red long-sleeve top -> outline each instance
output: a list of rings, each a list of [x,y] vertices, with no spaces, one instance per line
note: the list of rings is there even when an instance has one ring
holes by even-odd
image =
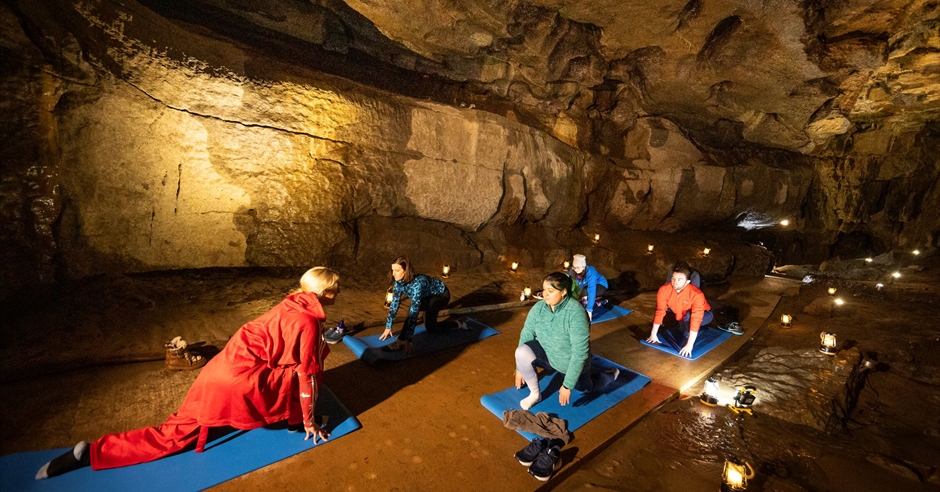
[[[667,308],[674,312],[676,320],[682,320],[687,312],[691,311],[690,320],[690,332],[698,332],[704,316],[704,312],[711,309],[702,291],[698,288],[691,284],[684,287],[678,294],[669,282],[661,286],[657,293],[657,304],[654,319],[654,324],[661,325],[664,319]]]

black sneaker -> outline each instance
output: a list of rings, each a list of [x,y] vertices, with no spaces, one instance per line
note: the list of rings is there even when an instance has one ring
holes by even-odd
[[[325,341],[329,344],[335,344],[341,341],[346,334],[346,329],[343,327],[337,327],[327,331],[324,335]]]
[[[541,481],[548,481],[560,465],[560,448],[555,445],[544,448],[529,468],[528,471],[532,476]]]
[[[526,447],[519,451],[514,455],[519,463],[525,466],[530,466],[548,445],[547,440],[539,438],[534,438]]]

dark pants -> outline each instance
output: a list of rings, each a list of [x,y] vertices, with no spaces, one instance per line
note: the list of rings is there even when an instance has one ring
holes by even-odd
[[[688,333],[690,329],[690,325],[691,311],[688,311],[685,315],[682,320],[677,322],[684,333]],[[702,321],[700,327],[704,327],[710,323],[711,323],[714,318],[712,311],[706,310],[704,312]],[[674,320],[675,318],[672,310],[667,307],[666,313],[667,317],[663,319],[665,325],[665,320]],[[668,315],[673,314],[673,317]]]
[[[448,306],[450,299],[450,290],[446,288],[441,294],[429,296],[421,299],[419,306],[419,311],[425,312],[425,326],[428,333],[436,334],[456,329],[457,323],[453,321],[439,322],[437,318],[440,311]],[[407,328],[404,328],[398,338],[405,341],[412,341],[415,326]]]
[[[614,380],[613,374],[600,371],[589,365],[586,369],[581,372],[574,389],[584,392],[601,391],[610,383]],[[538,340],[533,340],[525,343],[530,348],[535,355],[535,360],[530,362],[533,367],[540,367],[544,369],[552,369],[545,352]],[[519,367],[525,364],[525,361],[517,360],[517,368],[527,381],[529,378],[525,367]],[[564,373],[560,376],[564,378]]]

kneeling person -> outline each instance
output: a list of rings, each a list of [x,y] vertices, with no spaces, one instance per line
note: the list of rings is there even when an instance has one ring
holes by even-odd
[[[684,262],[679,261],[674,267],[671,282],[661,286],[657,293],[657,304],[651,334],[647,341],[649,343],[661,343],[658,337],[658,332],[667,312],[675,313],[675,317],[683,331],[688,331],[688,340],[685,346],[679,352],[679,356],[690,357],[700,327],[706,325],[712,321],[713,315],[703,292],[697,287],[691,284],[691,268]]]
[[[515,382],[516,388],[521,388],[524,383],[529,387],[530,395],[519,402],[521,408],[526,411],[541,399],[536,367],[551,368],[563,374],[564,380],[559,392],[559,403],[563,406],[568,405],[572,389],[588,392],[601,390],[619,376],[619,370],[601,372],[593,370],[591,360],[589,324],[586,312],[579,302],[570,295],[572,279],[563,273],[554,271],[543,279],[543,300],[535,304],[528,313],[515,354],[516,363]]]

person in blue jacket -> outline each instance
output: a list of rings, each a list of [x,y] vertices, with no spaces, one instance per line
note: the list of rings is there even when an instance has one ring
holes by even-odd
[[[608,280],[596,270],[593,266],[587,265],[585,256],[577,253],[573,258],[571,270],[569,274],[577,288],[577,294],[588,315],[589,320],[593,320],[593,310],[596,307],[607,303],[603,298],[608,288]]]
[[[390,276],[393,283],[392,291],[393,297],[388,312],[385,330],[379,339],[384,340],[393,336],[392,325],[397,314],[403,295],[412,300],[404,325],[395,342],[386,349],[391,350],[404,350],[405,355],[411,354],[412,340],[420,310],[425,312],[425,327],[430,334],[439,333],[458,328],[463,328],[462,323],[453,321],[441,322],[437,320],[439,311],[445,308],[450,300],[450,293],[445,284],[439,279],[415,273],[411,262],[407,257],[401,256],[392,261]]]

